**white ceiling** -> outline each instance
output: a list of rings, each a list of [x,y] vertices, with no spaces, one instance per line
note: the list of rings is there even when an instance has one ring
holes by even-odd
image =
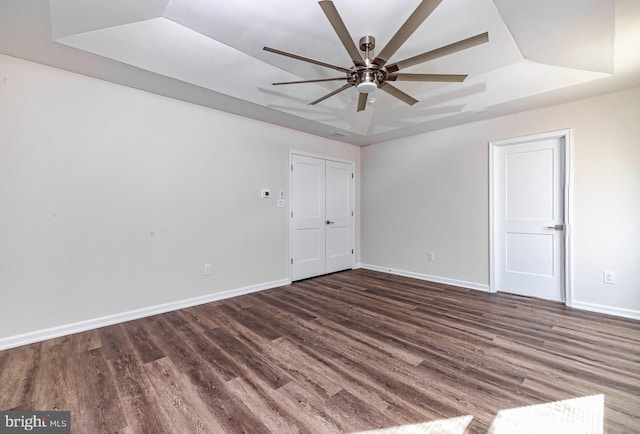
[[[347,68],[353,64],[316,0],[233,0],[0,0],[0,52],[167,96],[355,144],[363,145],[619,89],[640,85],[640,0],[444,0],[389,61],[398,61],[488,31],[490,42],[401,71],[413,73],[470,74],[464,83],[434,83],[398,82],[394,85],[420,101],[412,107],[379,90],[370,95],[376,99],[364,112],[356,112],[357,92],[353,87],[312,107],[308,103],[345,84],[341,81],[275,86],[269,83],[341,76],[340,72],[263,51],[264,45]],[[333,0],[356,44],[361,36],[374,35],[379,52],[421,1],[399,0],[378,3],[367,0]]]

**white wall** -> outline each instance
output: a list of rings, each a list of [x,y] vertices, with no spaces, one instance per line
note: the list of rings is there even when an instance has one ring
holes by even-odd
[[[640,317],[640,87],[625,91],[488,120],[367,147],[363,149],[362,230],[363,263],[372,266],[485,286],[489,284],[488,192],[489,184],[488,141],[571,128],[573,132],[573,206],[574,300],[579,307],[631,316]],[[617,272],[617,285],[605,285],[601,279],[604,269]],[[428,250],[435,251],[437,261],[427,262]]]
[[[355,161],[359,173],[360,148],[193,105],[9,57],[0,55],[0,339],[6,337],[238,288],[286,280],[288,276],[287,209],[277,209],[275,199],[260,199],[260,188],[269,188],[276,194],[281,188],[288,199],[289,149]],[[204,277],[201,269],[206,262],[213,265],[213,276]],[[359,247],[359,227],[357,223],[355,247]]]
[[[154,95],[6,56],[0,55],[0,339],[109,315],[240,288],[285,280],[288,276],[287,211],[259,197],[260,188],[283,189],[288,199],[288,161],[290,149],[355,161],[357,175],[360,171],[360,148]],[[362,246],[360,250],[360,227],[356,224],[356,247],[363,263],[480,285],[488,285],[488,141],[567,128],[573,128],[575,299],[584,306],[640,313],[640,106],[640,88],[623,92],[434,132],[362,149],[362,212]],[[618,272],[616,286],[603,285],[601,272],[606,269]],[[213,277],[202,277],[202,264],[213,263]],[[436,262],[425,260],[428,249],[436,252]]]

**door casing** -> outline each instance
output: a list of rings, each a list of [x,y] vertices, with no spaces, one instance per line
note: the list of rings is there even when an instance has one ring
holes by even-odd
[[[496,213],[498,212],[495,199],[497,194],[498,184],[496,177],[495,160],[497,156],[496,148],[551,139],[564,139],[564,199],[563,204],[565,229],[563,234],[564,238],[564,296],[565,304],[570,307],[573,305],[573,285],[572,252],[572,229],[571,194],[572,190],[571,177],[572,160],[571,155],[572,142],[571,141],[572,133],[571,129],[567,129],[489,142],[489,266],[489,280],[490,292],[498,292],[495,284],[497,271],[495,257],[498,234],[496,230]]]

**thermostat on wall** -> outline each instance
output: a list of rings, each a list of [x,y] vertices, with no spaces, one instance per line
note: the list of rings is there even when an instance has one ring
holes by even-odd
[[[270,196],[270,190],[268,189],[263,189],[262,188],[261,193],[262,198],[269,198]]]

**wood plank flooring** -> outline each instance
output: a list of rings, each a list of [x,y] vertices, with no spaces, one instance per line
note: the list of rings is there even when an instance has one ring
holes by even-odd
[[[284,287],[142,319],[0,352],[0,410],[70,410],[74,433],[269,433],[321,433],[366,431],[466,416],[473,417],[464,432],[486,433],[500,410],[599,394],[604,395],[605,433],[640,433],[640,322],[568,309],[561,304],[503,294],[491,294],[364,270],[354,270],[303,281]]]

